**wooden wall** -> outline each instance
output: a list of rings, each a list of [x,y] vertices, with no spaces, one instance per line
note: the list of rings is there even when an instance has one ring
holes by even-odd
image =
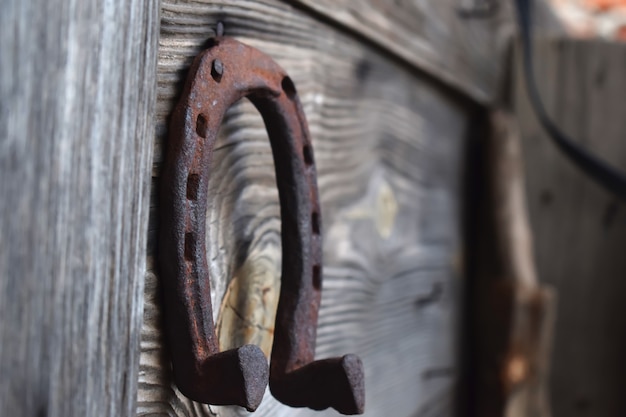
[[[0,416],[131,416],[135,410],[145,260],[155,88],[158,0],[11,1],[1,3],[0,22]]]
[[[487,19],[461,19],[456,0],[436,2],[393,2],[394,8],[373,0],[356,7],[351,3],[265,0],[139,0],[99,2],[93,0],[31,1],[8,0],[0,13],[0,318],[0,414],[34,416],[105,415],[240,415],[243,411],[230,407],[207,407],[187,401],[172,386],[166,345],[161,333],[161,310],[158,273],[155,269],[158,179],[166,143],[168,119],[192,58],[213,34],[217,21],[224,21],[227,34],[259,48],[283,65],[294,80],[308,118],[316,153],[325,240],[324,288],[317,352],[319,358],[351,352],[362,355],[366,367],[367,415],[426,416],[450,415],[459,379],[459,298],[463,288],[464,251],[462,246],[461,217],[466,138],[475,104],[493,100],[502,73],[500,36],[510,31],[508,7]],[[253,341],[269,351],[279,284],[280,255],[278,203],[270,151],[261,119],[245,101],[228,112],[215,154],[218,175],[212,176],[208,240],[215,310],[222,347]],[[320,415],[325,414],[285,408],[268,397],[256,415]]]
[[[161,161],[166,150],[167,122],[191,60],[213,34],[218,20],[224,21],[225,33],[262,50],[280,63],[294,80],[308,120],[314,146],[321,199],[324,237],[324,287],[318,334],[317,356],[321,358],[353,352],[363,357],[366,376],[366,415],[377,416],[393,409],[394,416],[451,415],[459,377],[459,298],[462,280],[461,211],[465,139],[468,127],[468,104],[418,71],[302,9],[277,1],[214,1],[200,2],[164,0],[162,4],[158,75],[153,197],[157,188]],[[280,253],[278,200],[269,143],[260,117],[246,100],[229,110],[214,152],[217,172],[209,185],[211,199],[208,216],[208,255],[212,276],[214,308],[223,348],[251,341],[269,349],[279,286]],[[229,416],[246,414],[241,408],[201,406],[183,397],[172,385],[168,354],[162,334],[158,271],[155,267],[155,234],[158,223],[158,207],[153,200],[139,380],[138,411],[140,415],[164,414],[183,416],[215,415]],[[333,411],[319,412],[284,407],[267,394],[256,416],[335,415]]]
[[[552,357],[551,399],[554,416],[613,416],[626,415],[626,400],[623,395],[626,341],[626,317],[623,300],[626,292],[626,258],[623,253],[626,242],[626,205],[592,182],[558,152],[537,123],[525,95],[520,71],[516,71],[514,95],[516,112],[522,131],[529,211],[534,238],[539,280],[556,287],[559,299]],[[624,110],[626,91],[626,45],[599,41],[577,41],[561,39],[542,39],[537,44],[535,53],[536,73],[539,89],[548,112],[562,129],[594,153],[623,170],[626,166],[626,121]]]

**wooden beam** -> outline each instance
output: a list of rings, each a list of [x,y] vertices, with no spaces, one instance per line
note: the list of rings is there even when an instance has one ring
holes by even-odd
[[[408,1],[396,2],[369,0],[355,2],[350,0],[292,0],[292,3],[299,4],[356,33],[422,71],[427,73],[482,103],[491,103],[498,88],[504,62],[502,54],[505,50],[506,31],[512,31],[512,11],[506,2],[491,15],[480,17],[465,17],[460,11],[463,2],[454,0],[427,2]]]
[[[515,33],[515,18],[512,1],[495,1],[493,12],[473,14],[466,12],[482,2],[457,0],[420,1],[342,0],[286,0],[309,11],[342,29],[358,36],[417,69],[426,73],[484,105],[491,104],[498,99],[497,95],[507,71],[505,56],[511,36]],[[559,26],[544,0],[534,1],[536,26],[542,31],[560,31]]]
[[[0,231],[0,412],[3,416],[130,416],[135,414],[140,327],[142,318],[149,189],[155,91],[158,0],[11,1],[4,2],[0,16]]]
[[[481,142],[482,156],[476,168],[480,173],[480,195],[474,194],[468,203],[474,205],[473,245],[475,249],[470,264],[479,266],[469,285],[472,320],[468,335],[473,352],[469,355],[468,408],[471,416],[492,417],[550,416],[547,387],[555,308],[555,297],[553,289],[537,280],[526,206],[523,165],[519,133],[514,117],[508,110],[498,109],[490,112],[486,122],[488,131]]]

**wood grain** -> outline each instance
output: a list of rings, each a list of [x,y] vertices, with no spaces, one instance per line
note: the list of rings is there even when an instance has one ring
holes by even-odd
[[[624,376],[626,339],[623,296],[626,292],[624,246],[626,242],[626,206],[586,177],[558,152],[537,123],[524,91],[521,73],[517,71],[515,89],[516,112],[522,129],[531,224],[534,234],[539,279],[555,286],[559,295],[551,384],[554,416],[609,416],[626,415],[626,403],[622,391]],[[546,108],[558,126],[594,153],[623,170],[626,166],[626,122],[623,103],[626,96],[626,49],[625,45],[596,41],[580,41],[541,38],[537,43],[535,54],[536,76]]]
[[[464,102],[443,93],[424,78],[296,8],[274,0],[260,1],[163,1],[158,71],[158,96],[155,147],[153,197],[156,193],[167,131],[167,120],[181,87],[187,66],[213,33],[218,19],[224,21],[226,33],[269,54],[287,70],[297,87],[312,133],[321,198],[324,236],[324,282],[318,334],[317,356],[321,358],[353,352],[363,357],[366,375],[366,415],[374,416],[393,410],[395,416],[450,415],[458,376],[458,297],[462,264],[460,199],[464,141],[468,118]],[[222,324],[220,342],[227,347],[249,341],[261,344],[270,341],[280,270],[279,210],[270,146],[260,117],[245,100],[228,111],[214,154],[216,170],[209,185],[211,199],[207,215],[207,240],[215,316]],[[150,267],[146,280],[144,327],[142,333],[138,403],[138,415],[212,416],[246,415],[242,408],[201,406],[182,397],[172,385],[165,342],[162,334],[158,271]],[[319,412],[284,407],[267,395],[256,416],[337,415],[333,411]],[[158,225],[158,207],[153,201],[150,231],[149,265],[153,264],[155,251],[153,235]],[[248,296],[229,296],[244,291]]]
[[[131,416],[135,411],[148,214],[157,46],[158,0],[108,1],[14,1],[3,2],[0,23],[0,376],[0,416]]]
[[[341,27],[356,34],[412,66],[457,90],[462,92],[483,105],[493,104],[499,99],[498,94],[506,77],[506,53],[511,36],[516,32],[513,2],[505,1],[495,1],[496,7],[492,13],[468,15],[465,11],[474,9],[482,1],[466,0],[445,0],[431,1],[409,0],[289,0],[290,3],[296,4]],[[563,32],[545,0],[534,0],[533,4],[535,30],[545,33]]]
[[[473,2],[453,1],[392,1],[368,0],[355,2],[350,0],[295,0],[291,2],[303,5],[331,20],[347,27],[414,66],[483,103],[491,102],[495,97],[504,68],[503,54],[508,36],[513,30],[513,14],[509,2],[502,2],[493,15],[478,17],[466,17],[459,11],[472,7]]]

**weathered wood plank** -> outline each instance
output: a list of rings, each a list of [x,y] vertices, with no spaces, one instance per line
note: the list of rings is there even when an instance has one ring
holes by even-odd
[[[325,245],[324,286],[318,333],[317,356],[324,357],[351,352],[361,355],[365,363],[367,398],[366,415],[379,415],[393,409],[396,416],[450,415],[459,373],[457,349],[461,246],[460,203],[463,150],[468,118],[464,103],[432,86],[424,78],[296,8],[275,0],[259,1],[163,1],[159,63],[154,195],[167,134],[167,119],[179,93],[187,65],[211,36],[218,20],[224,21],[226,34],[267,52],[286,69],[298,88],[312,135],[320,188]],[[280,269],[279,211],[270,148],[260,117],[246,100],[230,109],[220,134],[214,157],[216,173],[211,176],[207,236],[214,302],[214,315],[221,324],[220,343],[226,347],[251,341],[267,347],[271,340]],[[142,341],[138,414],[201,415],[242,415],[241,408],[201,406],[182,397],[172,385],[161,325],[158,272],[150,268],[146,281],[146,305]],[[267,394],[256,416],[335,415],[334,411],[321,412],[283,407]],[[154,200],[151,237],[157,228],[158,208]],[[153,262],[155,248],[151,245],[148,261]],[[233,296],[243,289],[248,299]]]
[[[396,1],[378,0],[288,0],[294,4],[298,4],[351,31],[355,32],[379,47],[469,96],[480,103],[488,104],[496,100],[506,70],[504,57],[510,37],[515,31],[513,1],[495,1],[496,7],[492,13],[469,16],[466,12],[486,2],[467,0],[445,0],[431,1],[409,0]],[[555,30],[558,25],[545,1],[535,0],[535,20],[540,30]]]
[[[13,1],[3,2],[0,18],[0,370],[0,416],[132,416],[135,411],[140,328],[142,317],[150,169],[151,164],[158,22],[158,0],[111,1]]]
[[[386,50],[469,95],[480,102],[490,102],[497,92],[499,78],[503,67],[502,52],[505,45],[502,30],[511,30],[512,14],[507,2],[502,2],[505,7],[499,7],[492,16],[480,17],[464,17],[460,11],[464,7],[471,7],[471,2],[453,1],[391,1],[369,0],[355,2],[348,0],[293,0],[355,31]]]
[[[589,180],[558,152],[537,123],[524,92],[521,73],[517,72],[515,90],[516,112],[522,128],[531,224],[535,237],[536,253],[540,280],[555,285],[559,295],[551,384],[553,412],[557,416],[609,416],[626,415],[626,401],[622,393],[623,370],[626,365],[623,353],[626,346],[624,305],[626,260],[622,251],[626,243],[626,206]],[[560,127],[595,153],[622,169],[626,168],[626,121],[623,102],[626,95],[626,49],[625,45],[596,41],[578,41],[558,39],[542,39],[537,44],[535,53],[536,75],[543,100],[549,113]]]

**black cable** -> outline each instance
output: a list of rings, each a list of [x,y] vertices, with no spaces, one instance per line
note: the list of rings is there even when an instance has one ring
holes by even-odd
[[[533,71],[531,28],[532,0],[515,0],[518,11],[518,18],[522,43],[523,67],[526,83],[526,88],[531,104],[540,123],[561,151],[575,163],[588,176],[626,202],[626,175],[621,171],[616,169],[578,145],[565,134],[555,125],[547,114],[538,92]]]

